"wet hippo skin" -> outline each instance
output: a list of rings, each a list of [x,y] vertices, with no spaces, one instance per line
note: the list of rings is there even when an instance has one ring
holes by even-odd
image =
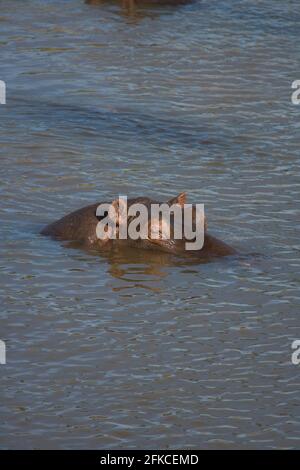
[[[230,246],[226,243],[220,240],[206,232],[205,234],[203,247],[201,250],[191,251],[188,252],[188,255],[192,257],[199,258],[199,259],[203,258],[207,259],[215,257],[221,257],[233,255],[237,254],[237,250]]]
[[[56,239],[78,241],[85,245],[90,245],[91,247],[98,244],[99,242],[96,235],[96,228],[98,221],[95,213],[100,202],[82,208],[73,212],[46,226],[41,232],[42,235],[46,235]]]
[[[137,249],[149,249],[168,252],[176,255],[200,258],[221,257],[236,254],[236,250],[220,240],[209,234],[206,230],[206,220],[205,223],[205,231],[204,244],[201,250],[185,250],[185,244],[186,240],[175,240],[171,238],[171,241],[161,240],[151,240],[151,236],[146,240],[113,240],[103,241],[97,238],[96,228],[100,218],[95,214],[100,202],[86,206],[67,215],[45,227],[41,232],[41,234],[60,240],[73,241],[79,242],[85,248],[97,248],[102,249],[110,248],[112,244],[135,247]],[[149,209],[151,204],[160,202],[148,198],[141,197],[127,200],[128,207],[136,203],[143,203]],[[186,202],[186,196],[184,192],[169,200],[168,204],[177,204],[183,206]],[[117,199],[111,203],[117,208]]]
[[[46,235],[56,239],[77,241],[82,243],[85,247],[102,247],[108,245],[107,241],[104,242],[96,237],[96,228],[100,219],[96,214],[97,209],[100,204],[112,204],[118,213],[118,200],[108,202],[99,202],[82,208],[67,215],[45,227],[41,232],[42,235]],[[151,203],[160,203],[149,198],[137,197],[139,198],[128,199],[127,203],[129,208],[133,204],[138,203],[142,203],[149,209]],[[115,242],[115,240],[111,240],[111,242]],[[175,201],[175,198],[170,201]]]

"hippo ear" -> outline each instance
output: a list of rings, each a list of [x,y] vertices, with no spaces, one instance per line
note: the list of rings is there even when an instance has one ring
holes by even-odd
[[[186,203],[187,197],[185,192],[182,192],[177,196],[173,198],[168,201],[168,205],[178,204],[179,206],[183,207]]]
[[[113,209],[115,209],[111,212],[116,215],[117,220],[116,221],[118,225],[120,225],[126,222],[127,218],[127,203],[125,199],[120,197],[119,199],[115,199],[111,204]]]

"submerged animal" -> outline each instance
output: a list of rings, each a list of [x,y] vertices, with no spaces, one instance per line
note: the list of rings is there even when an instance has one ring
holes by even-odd
[[[120,204],[122,200],[118,199],[108,203],[114,210],[116,215],[113,237],[111,232],[107,231],[107,235],[99,240],[96,229],[99,223],[105,218],[109,218],[108,211],[103,215],[99,216],[97,210],[101,203],[97,203],[86,206],[67,215],[45,227],[40,233],[59,240],[76,241],[85,248],[108,249],[116,244],[120,246],[129,246],[139,249],[152,249],[172,253],[180,256],[184,255],[203,258],[226,256],[235,254],[236,250],[220,240],[208,234],[206,218],[203,222],[204,230],[204,242],[203,247],[199,250],[194,250],[190,251],[186,250],[186,238],[176,239],[174,236],[174,218],[168,219],[170,237],[166,238],[163,236],[164,230],[163,222],[160,218],[154,219],[150,217],[151,211],[150,209],[153,204],[162,204],[161,202],[145,197],[140,197],[127,200],[127,209],[136,204],[143,204],[148,210],[149,216],[144,222],[147,235],[145,239],[133,239],[129,238],[120,240],[119,236],[121,228],[134,220],[135,217],[128,215],[127,210],[125,214]],[[168,206],[177,207],[183,210],[186,203],[186,193],[180,193],[179,195],[165,202]],[[192,215],[192,221],[195,222],[195,208],[191,205]]]

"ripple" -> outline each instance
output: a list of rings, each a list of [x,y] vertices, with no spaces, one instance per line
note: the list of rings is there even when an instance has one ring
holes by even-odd
[[[299,110],[290,104],[290,87],[299,63],[298,35],[300,14],[298,2],[203,0],[175,8],[141,7],[134,17],[126,17],[117,4],[86,5],[83,0],[75,0],[62,10],[60,0],[23,2],[1,1],[1,78],[8,84],[8,105],[0,107],[1,149],[1,209],[0,272],[2,292],[1,337],[7,344],[7,365],[0,368],[3,392],[1,411],[1,448],[171,448],[197,449],[202,448],[299,448],[300,431],[297,369],[291,363],[291,342],[299,336]],[[43,225],[80,206],[125,194],[168,198],[186,189],[191,201],[204,202],[210,231],[242,251],[242,257],[203,264],[184,263],[162,254],[119,252],[104,256],[68,247],[37,235]]]

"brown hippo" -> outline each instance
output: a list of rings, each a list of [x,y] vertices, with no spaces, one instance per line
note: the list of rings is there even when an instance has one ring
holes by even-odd
[[[167,240],[162,237],[162,220],[146,219],[147,229],[147,238],[134,240],[130,239],[122,240],[118,239],[120,230],[126,219],[129,224],[134,218],[122,213],[120,206],[120,199],[115,199],[111,204],[115,210],[117,215],[117,220],[115,226],[114,240],[108,236],[105,238],[99,239],[96,232],[97,225],[104,217],[108,217],[108,213],[99,217],[96,213],[98,207],[100,203],[96,203],[82,208],[69,214],[45,227],[41,232],[42,235],[46,235],[59,240],[76,241],[85,248],[100,249],[107,249],[116,244],[119,246],[130,246],[139,249],[153,249],[167,252],[181,256],[185,255],[190,257],[203,258],[226,256],[235,254],[236,250],[214,237],[207,233],[207,224],[205,218],[204,225],[205,230],[203,247],[199,250],[187,251],[185,243],[187,239],[175,239],[173,233],[172,218],[168,222],[170,225],[170,236]],[[139,198],[128,199],[127,204],[128,209],[134,204],[143,204],[150,211],[151,204],[161,204],[161,203],[146,197],[137,197]],[[186,193],[181,193],[177,196],[167,201],[168,206],[176,205],[182,209],[186,203]],[[159,238],[153,238],[153,226],[159,234]],[[194,222],[194,206],[192,206],[193,214],[192,219]]]

